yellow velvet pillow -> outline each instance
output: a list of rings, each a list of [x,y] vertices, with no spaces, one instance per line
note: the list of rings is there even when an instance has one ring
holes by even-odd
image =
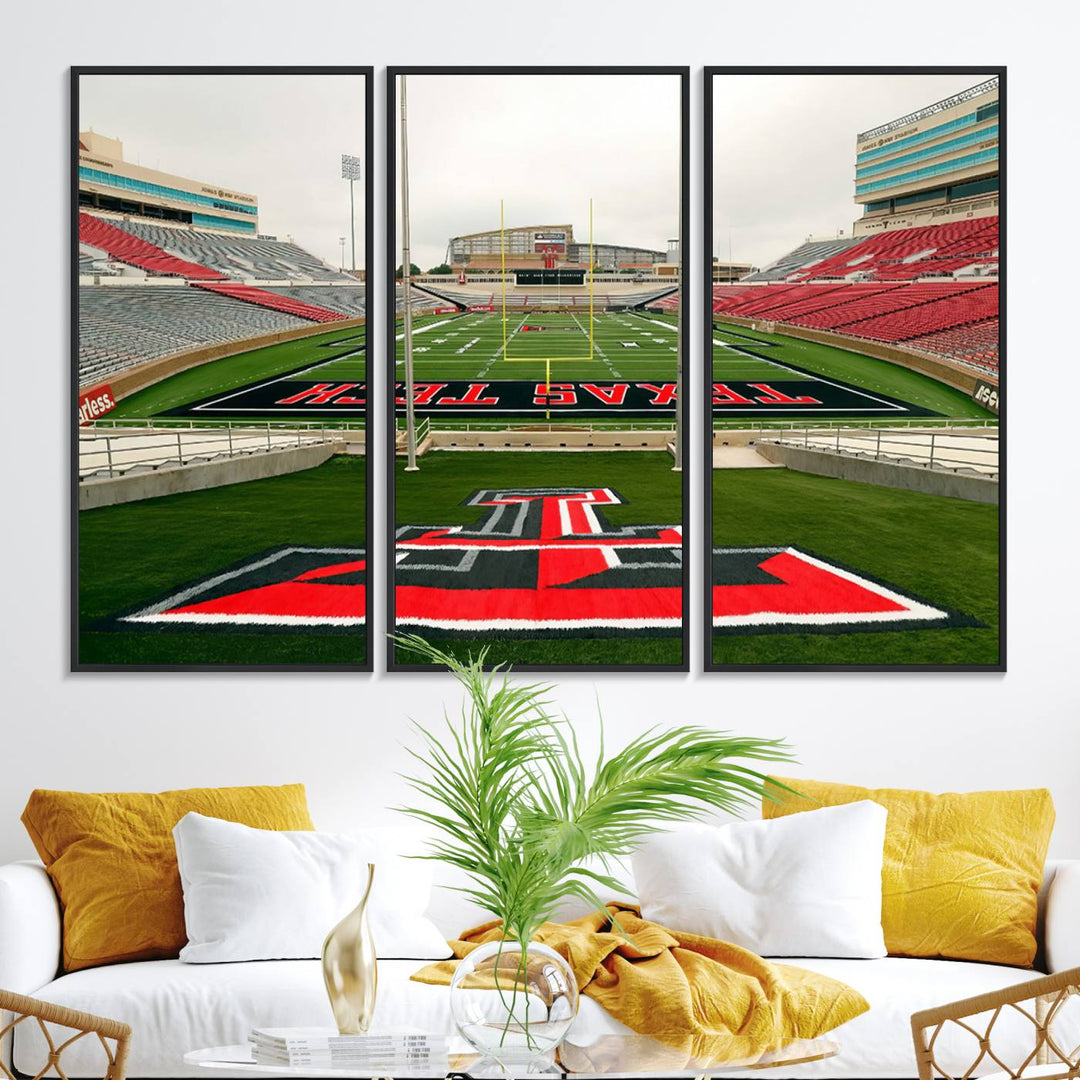
[[[34,790],[21,818],[55,886],[63,911],[63,962],[66,972],[123,961],[175,958],[186,942],[182,891],[171,829],[185,814],[192,811],[262,829],[313,830],[303,785],[265,786],[170,791],[156,794],[132,793],[97,794]]]
[[[1036,954],[1037,895],[1055,816],[1051,794],[1045,789],[940,794],[894,789],[875,790],[854,786],[813,781],[775,778],[806,798],[773,787],[771,792],[783,801],[763,800],[763,816],[768,819],[821,807],[872,799],[889,810],[884,851],[882,924],[888,953],[917,957],[944,957],[1030,967]]]

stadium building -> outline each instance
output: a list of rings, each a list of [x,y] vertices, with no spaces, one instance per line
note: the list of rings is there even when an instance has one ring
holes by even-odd
[[[859,134],[856,139],[855,202],[862,207],[862,217],[853,225],[856,237],[888,229],[943,224],[956,220],[997,216],[999,199],[999,80],[995,77],[955,95]]]
[[[589,267],[589,243],[575,241],[572,224],[525,226],[467,234],[449,239],[446,260],[455,270],[497,269],[501,266],[505,247],[505,265],[510,269],[553,268],[557,265],[584,268]],[[631,246],[599,243],[593,245],[593,259],[598,270],[613,271],[630,268],[652,267],[668,260],[665,252]]]
[[[202,230],[252,236],[258,235],[258,201],[256,195],[232,190],[218,184],[182,177],[124,161],[122,141],[90,131],[80,133],[78,149],[79,206],[84,209],[114,212],[128,216],[187,225]]]

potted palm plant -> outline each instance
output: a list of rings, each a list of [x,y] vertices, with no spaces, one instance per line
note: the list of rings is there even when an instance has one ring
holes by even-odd
[[[399,808],[435,831],[427,857],[445,861],[463,870],[471,883],[461,891],[502,922],[502,940],[478,946],[459,962],[450,990],[453,1016],[461,1033],[482,1054],[503,1061],[553,1052],[567,1032],[576,1012],[577,988],[572,970],[562,956],[532,938],[560,904],[572,897],[603,910],[599,890],[625,895],[628,890],[611,873],[610,858],[629,854],[646,835],[717,810],[733,811],[762,796],[765,775],[737,760],[780,761],[791,758],[783,741],[736,736],[688,724],[646,733],[609,756],[603,746],[591,768],[583,759],[571,722],[552,713],[548,685],[511,682],[505,669],[484,670],[485,652],[464,662],[412,634],[398,643],[447,667],[466,692],[459,718],[447,714],[440,734],[416,723],[421,745],[408,751],[421,770],[404,778],[422,798],[423,805]]]

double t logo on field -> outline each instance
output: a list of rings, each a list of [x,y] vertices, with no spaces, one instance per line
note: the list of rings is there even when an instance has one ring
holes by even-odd
[[[463,504],[477,509],[478,520],[470,526],[403,525],[397,531],[395,546],[395,628],[433,636],[598,637],[681,634],[683,626],[683,533],[678,524],[611,525],[603,511],[625,501],[607,486],[557,488],[510,488],[475,491]],[[971,619],[793,547],[714,548],[711,605],[716,633],[838,632],[971,625]],[[153,629],[354,631],[365,621],[367,565],[363,550],[289,547],[268,552],[109,621],[112,629]]]

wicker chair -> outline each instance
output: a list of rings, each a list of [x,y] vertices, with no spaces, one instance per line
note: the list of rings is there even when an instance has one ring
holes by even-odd
[[[920,1080],[965,1080],[976,1075],[984,1077],[991,1073],[1002,1080],[1036,1080],[1080,1080],[1080,1045],[1071,1045],[1076,1036],[1076,1014],[1071,1018],[1072,1036],[1062,1045],[1055,1033],[1055,1025],[1070,997],[1080,996],[1080,968],[1074,968],[997,991],[991,992],[916,1013],[910,1018]],[[1033,1036],[1030,1053],[1019,1063],[1007,1064],[991,1045],[994,1030],[1004,1016],[1030,1021]],[[976,1041],[972,1060],[963,1072],[948,1073],[939,1062],[950,1027],[964,1031]],[[974,1020],[985,1014],[985,1020]]]
[[[41,1029],[49,1049],[48,1058],[31,1080],[41,1080],[52,1068],[61,1080],[68,1080],[61,1063],[61,1057],[65,1049],[86,1036],[96,1036],[103,1048],[107,1064],[103,1080],[124,1080],[131,1033],[130,1025],[41,1001],[22,995],[0,990],[0,1043],[18,1024],[33,1019]],[[74,1030],[71,1035],[63,1039],[56,1038],[47,1025],[52,1025]],[[0,1058],[0,1073],[9,1080],[16,1079]],[[14,1013],[10,1021],[3,1025],[4,1013]]]

